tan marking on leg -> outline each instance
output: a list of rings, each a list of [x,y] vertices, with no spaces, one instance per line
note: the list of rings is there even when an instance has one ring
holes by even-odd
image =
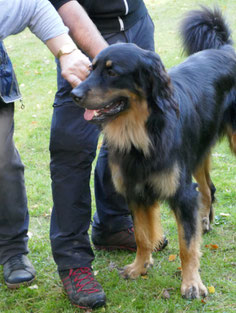
[[[201,165],[197,169],[194,174],[194,178],[195,178],[198,184],[198,188],[201,195],[200,207],[200,212],[202,224],[202,228],[203,232],[207,232],[211,229],[210,225],[210,221],[209,218],[212,205],[212,202],[211,191],[210,187],[212,183],[211,181],[209,171],[210,173],[210,153],[208,156]]]
[[[152,252],[162,239],[163,235],[160,218],[160,209],[158,204],[156,204],[149,208],[140,208],[142,207],[132,209],[134,221],[134,225],[135,237],[137,246],[137,250],[136,257],[133,263],[125,267],[123,274],[124,277],[133,279],[138,277],[139,275],[143,275],[147,273],[147,269],[153,264]]]
[[[179,185],[179,180],[180,172],[179,167],[177,163],[175,163],[172,169],[170,169],[167,173],[166,171],[162,173],[155,174],[150,177],[149,182],[157,191],[163,198],[167,198],[175,194],[176,191]]]
[[[179,241],[180,253],[182,272],[182,279],[181,292],[182,296],[189,299],[198,298],[201,296],[207,296],[207,289],[203,284],[199,273],[200,255],[200,237],[201,239],[200,230],[200,224],[198,227],[197,233],[192,238],[189,245],[186,243],[185,237],[184,230],[180,221],[177,216],[178,233]]]
[[[125,196],[125,191],[126,189],[124,185],[123,176],[121,172],[121,171],[120,167],[116,164],[111,162],[109,162],[109,165],[111,170],[112,180],[115,187],[116,191],[124,196]]]
[[[229,124],[226,128],[226,133],[228,137],[228,139],[230,146],[232,152],[236,155],[236,130],[235,132]]]

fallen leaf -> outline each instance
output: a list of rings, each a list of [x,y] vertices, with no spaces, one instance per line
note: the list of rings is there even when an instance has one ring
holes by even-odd
[[[227,213],[220,213],[220,216],[227,217],[231,215]]]
[[[32,289],[38,289],[38,285],[35,284],[35,285],[30,286],[27,288]]]
[[[166,299],[170,299],[170,295],[168,291],[165,289],[162,294],[162,298]]]
[[[148,276],[146,275],[142,275],[141,278],[144,279],[148,279]]]
[[[171,262],[175,260],[176,259],[176,255],[169,255],[168,261],[169,260]]]
[[[206,301],[203,299],[201,299],[201,303],[206,304]]]
[[[116,263],[111,261],[109,264],[108,268],[110,269],[108,270],[112,270],[117,268],[117,267]]]
[[[182,267],[178,267],[177,270],[182,271]]]
[[[219,248],[220,247],[216,244],[210,244],[210,249],[215,250]]]
[[[43,216],[46,217],[50,217],[51,215],[52,214],[44,213]]]
[[[208,287],[208,289],[210,294],[214,294],[215,293],[215,289],[214,286],[212,286]]]
[[[28,232],[27,234],[29,238],[32,238],[33,237],[33,233],[29,231]]]
[[[219,248],[220,247],[216,244],[206,244],[205,246],[206,248],[210,248],[211,250],[215,250]]]

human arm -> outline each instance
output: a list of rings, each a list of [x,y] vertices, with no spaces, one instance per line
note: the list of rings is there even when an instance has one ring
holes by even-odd
[[[28,26],[32,32],[47,45],[51,52],[58,57],[58,53],[62,46],[67,45],[65,44],[75,45],[69,36],[67,26],[66,28],[53,6],[46,0],[17,0],[13,1],[5,0],[0,0],[0,40],[2,40],[8,36],[14,34],[16,34],[22,31]],[[60,57],[60,61],[62,69],[62,76],[70,82],[73,87],[86,77],[88,69],[90,63],[87,57],[77,49],[71,53]]]
[[[49,39],[46,44],[53,54],[58,58],[58,53],[63,46],[70,45],[71,47],[75,47],[73,51],[68,54],[65,54],[59,57],[59,60],[61,68],[61,73],[64,78],[74,87],[75,87],[82,81],[87,77],[89,70],[88,70],[91,63],[89,59],[79,50],[71,39],[67,34],[63,34],[57,37]]]
[[[77,45],[82,50],[88,55],[93,58],[102,50],[108,46],[107,42],[105,41],[100,33],[81,5],[77,1],[74,0],[70,1],[64,1],[65,3],[59,7],[58,12],[62,18],[65,25],[69,28],[70,34]],[[55,1],[51,1],[55,6],[58,1],[53,0]]]

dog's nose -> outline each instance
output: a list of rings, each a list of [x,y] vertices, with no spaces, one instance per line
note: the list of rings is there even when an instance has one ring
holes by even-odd
[[[77,89],[79,88],[74,88],[71,92],[72,99],[77,103],[79,104],[82,100],[84,97],[84,93],[81,91]]]

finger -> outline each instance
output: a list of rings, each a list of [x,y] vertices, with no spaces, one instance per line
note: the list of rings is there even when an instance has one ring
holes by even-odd
[[[86,77],[88,77],[91,71],[89,70],[91,69],[87,69],[86,73]]]
[[[82,81],[86,79],[90,73],[90,69],[86,66],[82,66],[84,67],[80,67],[79,71],[77,71],[76,76],[78,76]]]
[[[81,80],[76,76],[72,74],[67,77],[64,78],[70,83],[70,85],[74,88],[77,86],[81,83]]]

